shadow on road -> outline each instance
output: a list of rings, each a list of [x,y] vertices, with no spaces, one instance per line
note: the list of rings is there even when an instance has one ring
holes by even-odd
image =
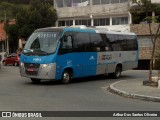
[[[42,86],[47,85],[45,86],[49,85],[47,86],[54,85],[66,85],[75,84],[79,84],[88,82],[103,81],[111,81],[115,82],[116,81],[130,79],[134,77],[123,75],[118,79],[114,79],[113,77],[105,75],[100,75],[98,76],[86,77],[82,78],[72,79],[71,83],[67,84],[60,83],[62,82],[60,80],[56,81],[43,80],[39,83],[34,83],[30,81],[25,83],[25,84],[32,85],[44,85]]]

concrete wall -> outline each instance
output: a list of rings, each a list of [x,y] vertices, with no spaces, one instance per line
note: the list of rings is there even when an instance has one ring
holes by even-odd
[[[149,25],[147,24],[135,24],[133,25],[134,24],[130,25],[131,32],[135,32],[137,35],[142,36],[150,36]],[[152,48],[150,47],[141,47],[143,48],[139,48],[139,59],[150,59],[151,57]],[[156,53],[155,57],[156,56],[160,55],[160,38],[157,39],[156,48]],[[154,36],[158,28],[158,23],[152,23],[151,26],[152,32]]]
[[[94,17],[104,16],[105,17],[117,15],[121,16],[124,15],[128,15],[129,3],[118,3],[116,4],[112,4],[100,5],[96,5],[77,7],[69,7],[61,8],[57,8],[58,17],[59,19],[64,18],[64,19],[69,18],[75,18],[73,17],[80,18],[90,18],[90,14],[91,15]]]
[[[149,24],[131,24],[130,27],[131,27],[131,31],[136,33],[138,35],[146,35],[144,36],[149,35],[150,35],[149,26]],[[152,33],[155,34],[158,27],[158,23],[152,23],[151,25]]]

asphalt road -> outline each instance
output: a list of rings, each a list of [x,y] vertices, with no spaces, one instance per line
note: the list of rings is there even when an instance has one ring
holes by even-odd
[[[19,68],[12,66],[3,66],[0,70],[0,111],[160,111],[160,103],[150,102],[130,99],[124,98],[108,92],[106,88],[112,83],[121,80],[131,80],[137,78],[144,78],[148,76],[148,71],[135,71],[131,70],[122,73],[122,77],[117,80],[105,76],[99,77],[95,77],[79,79],[75,80],[70,84],[64,85],[59,82],[43,82],[39,84],[33,84],[29,78],[24,78],[19,75]],[[106,118],[109,119],[120,119],[124,120],[129,118]],[[151,120],[151,118],[138,118],[144,120]],[[87,119],[98,119],[96,118],[84,118]],[[57,119],[67,119],[65,118],[54,118]],[[105,118],[97,118],[100,119],[107,119]],[[158,119],[160,118],[154,118],[154,120]],[[128,120],[134,119],[133,117]],[[73,117],[68,119],[74,119]],[[81,117],[76,119],[82,119]],[[50,119],[52,118],[47,118]]]

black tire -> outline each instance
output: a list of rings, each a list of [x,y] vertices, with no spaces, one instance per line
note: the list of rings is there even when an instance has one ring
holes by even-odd
[[[31,78],[31,81],[34,83],[40,83],[41,81],[41,79]]]
[[[122,68],[122,67],[118,65],[118,67],[117,65],[114,73],[113,72],[113,76],[116,80],[117,79],[121,76]]]
[[[69,70],[65,70],[62,75],[62,80],[61,80],[63,84],[67,84],[71,82],[72,76],[72,72]]]

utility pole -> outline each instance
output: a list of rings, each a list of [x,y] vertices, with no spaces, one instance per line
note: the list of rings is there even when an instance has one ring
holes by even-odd
[[[5,41],[6,52],[9,53],[9,46],[8,37],[6,33],[6,43]],[[5,9],[4,11],[4,25],[8,24],[7,23],[7,17]]]
[[[55,10],[56,8],[56,4],[57,6],[56,1],[57,0],[53,0],[53,6]]]

